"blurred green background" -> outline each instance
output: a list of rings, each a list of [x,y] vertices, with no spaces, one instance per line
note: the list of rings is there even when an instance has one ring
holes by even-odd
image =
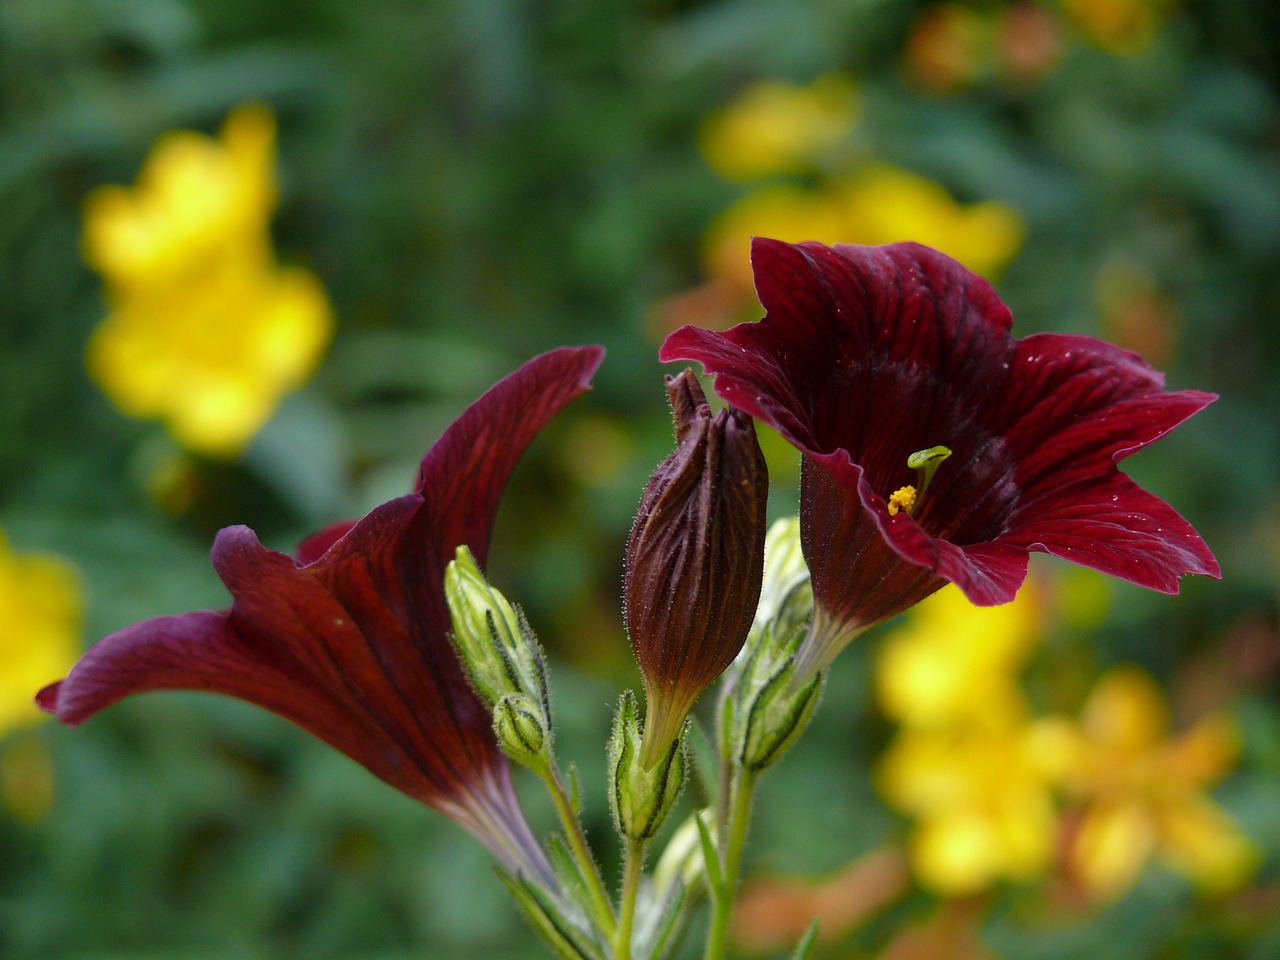
[[[888,0],[338,2],[334,0],[0,0],[0,525],[16,554],[54,554],[73,566],[83,591],[83,644],[139,619],[226,602],[206,557],[212,532],[230,523],[249,523],[268,545],[287,550],[308,531],[407,491],[420,456],[463,406],[533,353],[564,343],[603,343],[610,352],[593,391],[554,422],[516,472],[496,533],[490,576],[525,607],[553,657],[562,756],[581,765],[590,833],[615,876],[603,787],[603,745],[615,692],[637,682],[619,613],[622,547],[646,476],[672,445],[656,348],[672,318],[711,323],[750,304],[706,306],[688,291],[715,289],[708,225],[759,185],[720,177],[699,150],[707,119],[761,79],[803,86],[835,73],[856,85],[857,119],[822,161],[763,177],[811,190],[844,164],[887,163],[941,186],[961,204],[995,200],[1017,213],[1024,237],[995,278],[1022,335],[1042,329],[1102,335],[1145,353],[1175,387],[1217,391],[1223,399],[1126,468],[1195,523],[1222,562],[1223,581],[1189,580],[1175,599],[1116,584],[1102,625],[1053,647],[1039,670],[1085,679],[1039,686],[1077,708],[1090,679],[1114,663],[1138,663],[1162,681],[1180,721],[1229,709],[1242,732],[1238,767],[1213,793],[1264,855],[1248,889],[1210,900],[1155,866],[1118,902],[1092,907],[1055,905],[1041,885],[997,887],[978,911],[988,954],[1004,958],[1280,958],[1280,429],[1280,19],[1266,0],[1084,0],[954,5]],[[229,700],[165,693],[126,703],[75,731],[47,724],[0,731],[5,805],[0,808],[0,954],[5,960],[541,956],[471,839],[279,719]],[[233,107],[254,99],[277,113],[281,201],[272,226],[278,258],[314,271],[331,297],[337,328],[323,363],[236,459],[183,452],[160,425],[120,415],[86,373],[85,342],[106,313],[101,282],[81,260],[82,201],[99,184],[131,184],[156,138],[174,128],[214,133]],[[875,794],[868,773],[890,732],[869,691],[876,638],[842,657],[810,735],[763,783],[748,872],[823,876],[905,834],[905,822]],[[897,932],[936,910],[930,894],[917,890],[822,946],[822,957],[892,957]],[[795,512],[795,459],[771,442],[773,514]],[[518,778],[536,828],[551,829],[547,805]],[[0,648],[16,664],[21,637],[2,622]]]

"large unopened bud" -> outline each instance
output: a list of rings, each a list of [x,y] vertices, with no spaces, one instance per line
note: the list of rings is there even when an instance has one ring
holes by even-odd
[[[752,623],[761,589],[768,474],[750,417],[730,408],[713,414],[694,374],[688,370],[665,381],[674,415],[677,449],[658,466],[645,490],[626,549],[625,610],[628,632],[643,675],[647,706],[642,763],[652,766],[676,737],[697,696],[720,675],[740,651]]]

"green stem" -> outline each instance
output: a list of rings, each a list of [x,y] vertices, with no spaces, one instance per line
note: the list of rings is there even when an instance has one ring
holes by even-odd
[[[616,930],[616,924],[610,899],[578,818],[569,799],[558,769],[553,763],[543,778],[552,798],[571,850],[586,881],[591,898],[593,920],[606,937],[612,938]]]
[[[713,915],[704,960],[722,960],[725,956],[729,925],[737,890],[742,853],[749,824],[756,773],[747,769],[740,769],[733,783],[732,798],[725,827],[722,867],[723,884],[719,890],[714,891]]]
[[[625,852],[624,873],[617,929],[614,939],[614,950],[615,960],[630,960],[632,935],[636,904],[643,863],[645,841],[628,838]]]

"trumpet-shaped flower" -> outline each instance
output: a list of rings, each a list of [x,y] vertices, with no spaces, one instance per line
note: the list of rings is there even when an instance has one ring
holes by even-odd
[[[15,728],[39,721],[41,715],[31,702],[31,691],[47,679],[69,669],[79,654],[82,607],[81,590],[73,569],[63,561],[48,555],[13,553],[4,534],[0,532],[0,643],[0,736]]]
[[[765,318],[721,333],[686,326],[666,338],[661,359],[701,361],[724,400],[773,426],[802,453],[801,542],[811,573],[817,607],[812,628],[798,655],[805,675],[820,671],[857,634],[953,582],[977,605],[1011,601],[1026,575],[1029,552],[1046,552],[1162,592],[1175,593],[1183,573],[1220,574],[1214,557],[1186,519],[1118,471],[1117,462],[1167,433],[1215,398],[1208,393],[1163,390],[1163,377],[1134,354],[1090,337],[1050,334],[1014,339],[1011,315],[987,282],[942,253],[913,243],[868,247],[755,240],[752,263]]]
[[[293,557],[264,548],[248,527],[221,530],[213,546],[213,566],[233,597],[230,609],[161,617],[128,627],[93,646],[64,680],[40,692],[39,705],[74,725],[127,696],[149,690],[205,690],[237,697],[278,713],[352,757],[386,782],[454,819],[487,845],[509,869],[546,878],[547,865],[523,818],[486,711],[467,682],[446,634],[451,625],[444,592],[444,571],[459,545],[466,544],[483,564],[501,492],[515,464],[535,435],[561,407],[585,390],[603,355],[600,348],[563,348],[537,357],[495,386],[461,415],[424,457],[414,492],[379,506],[359,521],[339,523],[305,540]]]
[[[1179,736],[1170,736],[1167,710],[1159,688],[1149,675],[1135,668],[1118,668],[1103,676],[1088,698],[1079,725],[1064,725],[1062,741],[1071,745],[1066,781],[1067,792],[1080,804],[1079,820],[1068,849],[1069,868],[1086,893],[1107,900],[1126,891],[1150,857],[1156,854],[1207,891],[1220,891],[1237,887],[1251,876],[1260,861],[1257,848],[1206,794],[1206,789],[1224,777],[1236,763],[1239,736],[1225,716],[1208,716]]]
[[[103,275],[110,312],[91,337],[86,357],[90,373],[110,399],[128,416],[163,419],[177,441],[194,450],[221,456],[236,453],[268,420],[282,396],[310,376],[331,334],[333,316],[319,280],[306,270],[275,265],[267,224],[277,198],[273,166],[274,119],[264,108],[250,106],[231,113],[218,140],[188,131],[170,134],[155,146],[133,188],[103,186],[85,201],[84,258]]]

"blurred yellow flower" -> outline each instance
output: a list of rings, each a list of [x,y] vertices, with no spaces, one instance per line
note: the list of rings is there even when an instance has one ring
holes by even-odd
[[[79,655],[82,608],[81,589],[73,569],[63,561],[51,556],[36,554],[15,554],[0,531],[0,632],[0,736],[16,728],[36,723],[43,716],[34,705],[34,696],[39,689],[66,674]]]
[[[110,312],[91,336],[86,356],[90,373],[111,400],[128,416],[163,419],[176,439],[190,449],[222,457],[236,454],[272,415],[282,395],[308,379],[331,335],[334,320],[320,281],[306,270],[276,266],[267,223],[277,200],[274,173],[274,118],[263,106],[245,106],[230,114],[218,140],[185,130],[167,135],[153,147],[134,188],[102,187],[88,197],[85,209],[84,251],[87,262],[103,275]]]
[[[966,722],[988,725],[1022,713],[1022,698],[1017,674],[1040,639],[1039,625],[1044,606],[1034,584],[1027,584],[1010,604],[981,608],[970,603],[958,588],[950,585],[914,607],[882,644],[876,679],[878,695],[885,714],[909,727],[928,727]]]
[[[826,243],[853,242],[847,234],[847,223],[839,204],[826,192],[789,184],[764,186],[747,194],[717,216],[707,228],[704,241],[705,268],[710,277],[729,281],[745,298],[753,291],[753,278],[749,256],[750,242],[753,235],[794,242],[814,240]]]
[[[887,164],[872,164],[861,168],[840,185],[838,195],[843,199],[851,242],[874,244],[913,240],[940,250],[987,278],[999,273],[1020,249],[1024,238],[1024,221],[1014,208],[994,200],[961,205],[940,184]]]
[[[1063,8],[1068,17],[1079,26],[1091,42],[1110,53],[1131,56],[1140,53],[1150,45],[1171,4],[1162,0],[1063,0]]]
[[[700,148],[710,168],[725,179],[740,182],[780,173],[790,173],[805,169],[812,160],[849,137],[856,123],[859,111],[856,85],[850,77],[832,73],[804,87],[777,81],[762,81],[746,87],[733,102],[707,116],[700,133]]]
[[[1068,854],[1073,875],[1090,896],[1108,900],[1126,891],[1152,855],[1159,855],[1172,867],[1209,892],[1235,889],[1251,877],[1261,858],[1255,846],[1204,792],[1228,773],[1237,761],[1238,735],[1230,721],[1220,715],[1203,719],[1180,736],[1170,736],[1168,712],[1160,688],[1148,674],[1136,668],[1118,668],[1102,676],[1087,700],[1079,724],[1074,729],[1073,759],[1064,784],[1081,807],[1081,815]]]
[[[1051,772],[1043,765],[1037,729],[1017,711],[987,716],[983,723],[901,730],[879,763],[876,779],[880,791],[893,806],[915,819],[909,850],[913,870],[922,885],[944,896],[961,896],[981,891],[1000,879],[1026,880],[1041,874],[1051,865],[1058,829]]]
[[[995,277],[1018,251],[1024,239],[1024,225],[1016,209],[995,200],[961,205],[939,184],[889,164],[866,164],[841,180],[814,189],[793,185],[773,185],[751,192],[720,214],[708,228],[704,246],[707,273],[714,278],[727,279],[746,292],[752,290],[748,253],[751,236],[766,236],[791,242],[814,240],[826,243],[877,244],[913,240],[943,251],[985,277]]]
[[[886,638],[876,672],[877,691],[886,714],[903,725],[878,765],[877,785],[890,804],[917,820],[909,843],[913,871],[923,885],[945,896],[959,896],[980,891],[1000,879],[1028,879],[1049,868],[1058,828],[1053,795],[1058,753],[1030,717],[1017,677],[1039,639],[1044,606],[1039,591],[1029,583],[1010,604],[994,607],[974,607],[957,587],[948,587],[913,608],[898,629]]]
[[[115,294],[128,295],[136,285],[145,289],[184,278],[186,273],[204,270],[204,258],[220,259],[238,252],[245,242],[254,248],[252,256],[264,254],[264,228],[278,200],[274,169],[275,120],[269,111],[261,105],[246,105],[227,117],[218,140],[192,131],[174,131],[158,139],[140,171],[136,187],[106,186],[97,189],[86,198],[83,246],[86,261],[110,283]]]

